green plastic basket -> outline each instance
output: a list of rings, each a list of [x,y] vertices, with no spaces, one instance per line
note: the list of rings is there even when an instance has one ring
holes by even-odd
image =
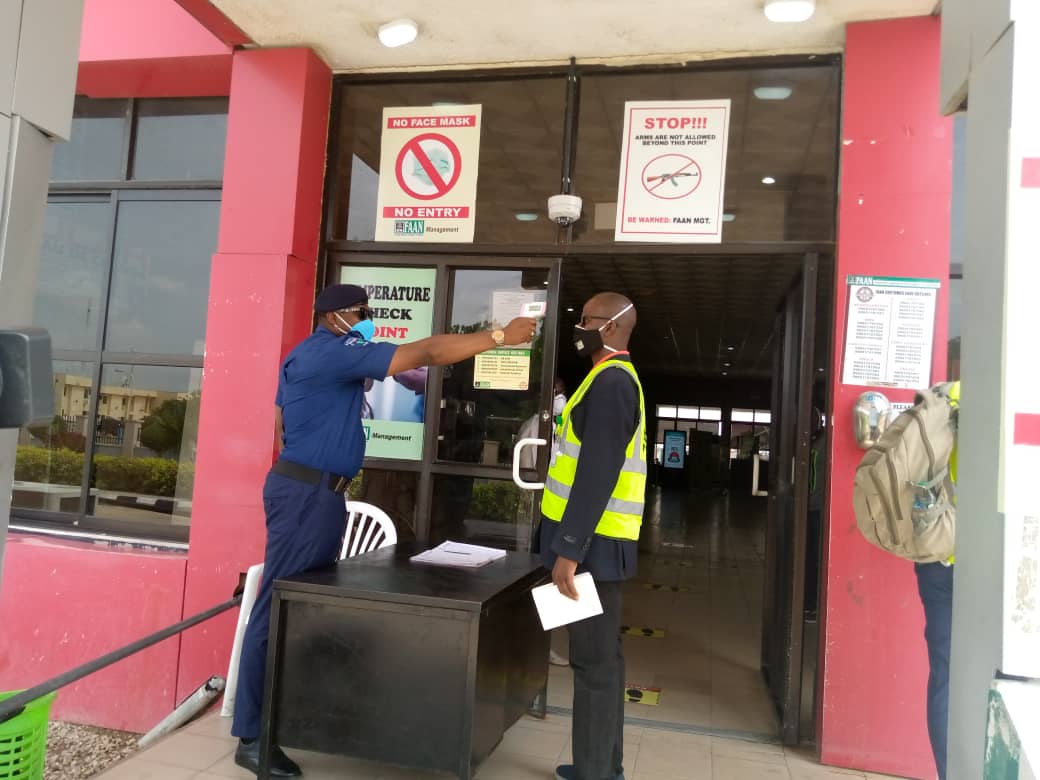
[[[0,780],[42,780],[46,749],[47,730],[50,708],[56,694],[52,693],[30,702],[20,714],[0,725]],[[0,701],[15,695],[18,691],[0,692]]]

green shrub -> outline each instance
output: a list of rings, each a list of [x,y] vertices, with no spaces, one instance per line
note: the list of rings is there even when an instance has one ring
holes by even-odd
[[[62,449],[51,450],[41,447],[19,446],[16,453],[15,480],[53,484],[80,485],[82,480],[84,457],[83,453]]]
[[[130,458],[118,456],[96,455],[94,461],[94,485],[97,489],[166,497],[175,496],[179,475],[182,486],[181,497],[191,496],[194,477],[194,464],[161,458]],[[51,450],[40,447],[21,446],[17,448],[15,479],[30,482],[81,485],[84,455],[64,449]]]
[[[516,522],[518,503],[520,496],[520,490],[513,482],[497,481],[481,484],[476,484],[473,488],[469,514],[474,517],[490,521],[512,524]]]

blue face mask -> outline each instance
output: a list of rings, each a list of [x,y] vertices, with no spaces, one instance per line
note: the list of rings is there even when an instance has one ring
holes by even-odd
[[[333,314],[339,322],[341,327],[348,332],[356,335],[366,342],[371,341],[375,334],[375,326],[372,318],[361,320],[352,326],[337,312]]]

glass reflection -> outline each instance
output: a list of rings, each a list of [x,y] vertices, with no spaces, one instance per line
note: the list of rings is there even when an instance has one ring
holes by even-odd
[[[194,98],[142,100],[138,101],[134,154],[133,179],[181,181],[196,180],[222,181],[226,140],[228,100],[224,98]]]
[[[52,181],[116,181],[125,179],[124,162],[124,137],[128,116],[128,100],[93,99],[82,96],[76,96],[69,142],[55,143],[51,176]]]
[[[100,517],[186,525],[190,517],[200,401],[201,368],[107,365],[103,369],[97,410],[91,487],[88,512]]]
[[[511,464],[513,447],[526,423],[538,410],[544,342],[541,322],[529,350],[499,350],[444,368],[438,456],[441,460],[502,466]],[[458,270],[454,275],[450,333],[468,333],[503,326],[518,313],[524,300],[545,300],[546,271]],[[519,389],[503,389],[511,385]],[[490,361],[499,361],[496,368]]]
[[[12,507],[60,512],[79,512],[84,468],[84,456],[89,419],[88,414],[92,387],[93,364],[84,362],[54,361],[54,398],[57,413],[49,425],[26,427],[19,430],[12,497]]]
[[[510,480],[494,480],[455,476],[439,475],[434,478],[430,539],[432,546],[446,540],[464,541],[512,550],[530,550],[533,536],[535,511],[533,503],[539,499],[540,492],[521,490]]]
[[[219,222],[220,202],[216,200],[187,200],[183,201],[128,201],[120,204],[105,346],[109,351],[201,355],[206,323],[211,260],[216,247]]]
[[[98,314],[102,304],[104,267],[107,262],[111,214],[109,202],[81,203],[52,202],[48,203],[34,306],[34,324],[47,328],[51,335],[53,349],[95,349],[97,345]]]

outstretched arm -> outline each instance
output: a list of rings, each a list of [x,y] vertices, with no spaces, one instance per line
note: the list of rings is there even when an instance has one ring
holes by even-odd
[[[472,357],[496,346],[490,330],[471,334],[449,334],[433,336],[399,346],[395,352],[386,375],[392,375],[423,366],[450,365]],[[537,325],[532,318],[520,317],[513,320],[504,328],[505,338],[504,345],[514,346],[531,342]]]

